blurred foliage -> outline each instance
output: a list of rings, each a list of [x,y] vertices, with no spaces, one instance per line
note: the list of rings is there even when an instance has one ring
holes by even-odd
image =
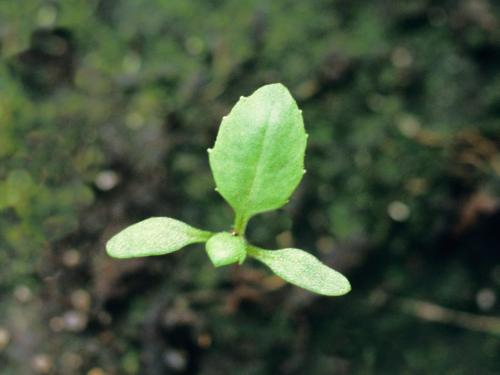
[[[446,329],[416,328],[413,319],[367,306],[366,297],[378,285],[394,293],[420,296],[475,312],[475,292],[481,288],[499,288],[495,261],[483,260],[482,273],[468,269],[473,243],[457,246],[469,255],[433,267],[441,236],[450,232],[459,219],[461,204],[479,190],[498,198],[500,182],[499,122],[500,108],[500,4],[490,0],[437,1],[421,0],[407,2],[322,0],[313,2],[283,1],[172,1],[78,0],[56,1],[23,0],[0,2],[0,235],[0,288],[5,291],[57,273],[47,261],[76,246],[87,265],[67,280],[87,289],[100,284],[91,277],[104,236],[124,225],[151,215],[169,215],[215,230],[227,229],[231,215],[213,189],[205,149],[212,145],[219,121],[241,95],[246,95],[262,84],[279,81],[287,85],[302,107],[310,138],[306,162],[308,174],[288,209],[294,220],[277,211],[253,219],[266,225],[250,225],[250,237],[264,246],[287,245],[294,241],[328,258],[341,244],[363,241],[376,250],[354,274],[354,295],[343,302],[330,302],[309,310],[318,317],[304,345],[296,336],[297,315],[287,315],[282,306],[216,319],[218,312],[207,312],[218,341],[205,359],[204,373],[224,373],[220,356],[246,374],[281,373],[331,373],[348,365],[352,373],[423,372],[432,361],[434,373],[470,373],[475,371],[452,359],[460,356],[471,365],[485,355],[484,373],[495,373],[499,365],[488,365],[500,348],[497,339],[482,340],[477,334],[447,334]],[[147,308],[163,292],[184,294],[188,289],[218,290],[232,280],[225,272],[215,275],[194,252],[177,259],[179,269],[187,269],[188,275],[152,275],[158,286],[151,295],[135,296],[125,313],[130,322],[120,321],[124,330],[113,353],[121,373],[136,373],[141,351],[133,338]],[[88,355],[98,365],[105,366],[110,356]],[[288,368],[281,367],[286,357],[303,353]],[[262,344],[243,341],[239,352],[234,344],[247,335]],[[455,352],[456,342],[470,349],[467,353]],[[202,270],[197,277],[189,274],[190,267]],[[75,338],[69,338],[72,350],[79,350]],[[107,301],[100,290],[91,297]],[[404,343],[407,354],[393,352]],[[392,344],[385,341],[388,334],[396,337]],[[431,335],[447,339],[429,342]],[[336,317],[322,316],[320,311],[328,311]]]

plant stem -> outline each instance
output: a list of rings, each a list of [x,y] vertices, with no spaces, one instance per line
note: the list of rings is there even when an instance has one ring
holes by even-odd
[[[209,240],[214,234],[213,232],[207,231],[199,231],[198,235],[199,239],[199,242],[205,242]]]
[[[248,244],[247,243],[246,251],[247,249],[247,254],[254,257],[259,254],[259,253],[261,249],[255,246]]]
[[[248,219],[244,216],[237,213],[236,216],[234,226],[234,228],[233,228],[237,235],[242,236],[244,236],[246,228],[248,221]]]

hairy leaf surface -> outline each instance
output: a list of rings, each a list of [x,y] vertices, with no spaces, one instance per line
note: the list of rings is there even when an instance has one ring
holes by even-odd
[[[314,256],[302,250],[293,248],[289,248],[271,251],[252,247],[248,247],[248,254],[265,264],[277,275],[286,281],[313,292],[324,295],[331,296],[338,296],[348,293],[351,289],[350,283],[343,275],[322,263]]]
[[[243,238],[239,236],[235,236],[227,232],[222,232],[216,234],[209,239],[206,244],[206,250],[212,263],[217,267],[223,266],[235,263],[242,263],[246,257],[245,242]]]
[[[211,236],[210,232],[201,231],[182,222],[168,217],[153,217],[130,226],[118,233],[107,242],[106,247],[107,253],[111,256],[117,258],[126,258],[167,254],[178,250],[187,245],[194,243],[205,242]]]
[[[242,97],[227,116],[222,121],[214,148],[209,151],[210,164],[218,191],[233,208],[238,216],[246,220],[255,214],[278,208],[286,203],[300,181],[304,172],[304,158],[307,136],[305,132],[301,112],[287,89],[281,84],[271,84],[260,88],[247,98]]]

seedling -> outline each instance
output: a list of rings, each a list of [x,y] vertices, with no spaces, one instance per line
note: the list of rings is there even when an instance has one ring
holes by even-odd
[[[343,295],[350,291],[349,281],[341,274],[322,263],[312,255],[300,249],[288,248],[277,250],[266,250],[250,244],[245,237],[245,231],[249,220],[257,214],[279,208],[286,204],[305,173],[304,158],[307,139],[301,112],[288,90],[281,84],[271,84],[260,88],[247,98],[241,97],[229,114],[223,118],[213,149],[208,149],[210,166],[216,183],[216,190],[234,210],[235,220],[231,231],[215,233],[198,229],[182,222],[168,217],[153,217],[128,227],[110,239],[106,246],[109,255],[118,258],[126,258],[167,254],[194,243],[204,243],[209,258],[215,267],[244,262],[247,256],[254,258],[268,266],[274,273],[286,281],[313,292],[329,296]]]

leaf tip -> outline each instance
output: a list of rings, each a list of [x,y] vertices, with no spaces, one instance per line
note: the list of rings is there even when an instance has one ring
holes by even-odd
[[[119,248],[120,247],[116,245],[116,240],[115,242],[116,235],[106,242],[105,249],[108,256],[115,258],[121,258]]]
[[[259,93],[259,95],[268,95],[271,97],[283,99],[284,98],[291,98],[291,96],[290,92],[286,86],[281,83],[277,82],[279,83],[272,83],[264,85],[257,89],[254,93],[255,94]]]
[[[338,272],[337,273],[337,282],[335,288],[328,293],[325,293],[325,295],[332,296],[342,296],[348,294],[352,289],[350,282],[347,278],[347,277],[342,274]]]
[[[342,296],[348,294],[352,289],[350,282],[349,282],[346,277],[345,282],[345,284],[342,289],[338,290],[340,291],[333,296]]]

